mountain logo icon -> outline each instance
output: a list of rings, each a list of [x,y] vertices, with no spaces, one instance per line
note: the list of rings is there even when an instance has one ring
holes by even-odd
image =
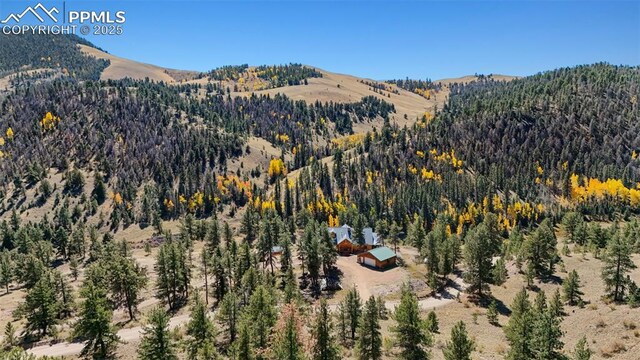
[[[29,6],[21,13],[17,14],[11,14],[5,19],[0,22],[0,23],[5,24],[13,20],[14,22],[19,23],[23,17],[30,13],[38,19],[42,23],[44,23],[47,17],[53,21],[57,23],[57,19],[53,14],[59,14],[59,10],[55,7],[48,9],[40,3],[33,7]]]

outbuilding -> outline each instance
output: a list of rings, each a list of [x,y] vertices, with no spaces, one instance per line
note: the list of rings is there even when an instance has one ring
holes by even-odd
[[[391,249],[385,246],[381,246],[373,249],[359,254],[357,260],[361,265],[365,265],[374,268],[381,269],[385,269],[396,265],[397,256],[395,252]]]

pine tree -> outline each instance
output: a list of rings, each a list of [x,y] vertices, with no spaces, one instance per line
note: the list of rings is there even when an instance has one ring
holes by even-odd
[[[384,299],[383,296],[378,296],[376,299],[376,303],[378,307],[378,311],[379,317],[382,321],[387,319],[387,312],[388,312],[386,304]]]
[[[553,295],[550,300],[549,303],[549,310],[552,315],[558,317],[563,315],[564,313],[564,308],[561,299],[560,291],[557,287]]]
[[[493,283],[496,285],[502,285],[507,279],[508,273],[506,267],[505,261],[503,257],[500,257],[496,262],[492,273]]]
[[[342,300],[338,305],[338,309],[336,314],[337,322],[337,330],[338,336],[340,341],[343,345],[347,343],[347,339],[349,335],[349,330],[348,315],[347,310],[346,301]]]
[[[583,294],[580,289],[581,286],[580,281],[578,274],[576,270],[572,270],[568,275],[566,279],[563,284],[563,300],[569,303],[569,305],[574,306],[581,302],[581,297]]]
[[[426,324],[420,317],[420,313],[416,296],[412,293],[406,284],[402,289],[401,301],[395,312],[395,319],[397,323],[391,330],[395,333],[397,345],[401,348],[401,358],[408,360],[415,360],[428,359],[430,355],[427,348],[432,345],[432,339],[431,335],[427,330]]]
[[[252,245],[257,237],[258,230],[256,225],[258,216],[257,212],[252,205],[248,205],[246,210],[243,215],[240,228],[240,232],[245,235],[244,241],[251,245]]]
[[[143,360],[177,360],[177,358],[174,341],[169,331],[169,317],[164,309],[157,307],[151,310],[147,318],[147,323],[143,329],[141,343],[138,349],[138,359]]]
[[[229,336],[230,342],[234,342],[236,338],[237,330],[240,314],[240,300],[238,296],[235,291],[229,291],[224,297],[222,301],[219,306],[218,317],[222,323],[226,325],[228,334]]]
[[[356,244],[360,245],[364,245],[365,244],[365,240],[363,232],[363,230],[365,226],[365,220],[363,216],[359,214],[355,217],[352,233],[353,241]]]
[[[137,307],[141,300],[140,295],[141,291],[146,287],[148,280],[145,269],[138,264],[137,261],[132,258],[118,255],[113,258],[107,263],[109,275],[110,290],[116,308],[122,307],[127,309],[130,320],[134,320]]]
[[[437,314],[433,310],[428,313],[426,321],[426,326],[427,330],[431,333],[438,333],[439,331],[439,322],[437,316]]]
[[[400,240],[400,236],[401,228],[395,221],[390,223],[389,230],[388,239],[391,244],[392,245],[393,245],[394,252],[397,253],[398,247]]]
[[[375,299],[372,295],[365,304],[364,309],[358,328],[358,336],[357,347],[358,359],[363,360],[379,360],[382,356],[381,345],[382,347],[382,338],[380,330],[380,326],[378,316],[378,311]]]
[[[481,298],[483,291],[488,291],[490,282],[492,277],[492,255],[493,255],[490,235],[484,224],[480,224],[466,235],[464,258],[467,269],[464,275],[464,279],[468,284],[467,291],[474,293]]]
[[[562,348],[563,344],[561,340],[562,334],[560,327],[560,321],[558,317],[552,314],[550,310],[545,310],[542,312],[536,314],[531,335],[531,348],[533,355],[533,359],[540,360],[544,360],[563,359],[563,355],[559,352]]]
[[[284,290],[284,302],[287,303],[294,302],[298,300],[300,296],[300,293],[295,274],[292,267],[289,267],[286,274]]]
[[[92,196],[95,198],[99,205],[103,203],[106,199],[107,192],[106,189],[102,175],[98,172],[96,172],[94,176],[94,188],[92,192]]]
[[[4,345],[9,348],[10,348],[16,345],[17,341],[15,331],[16,333],[16,330],[11,321],[8,321],[5,327],[4,332]]]
[[[201,275],[204,281],[205,289],[204,288],[205,304],[208,305],[209,303],[209,280],[211,260],[211,255],[208,249],[204,248],[201,253],[200,258],[200,265]]]
[[[273,211],[268,211],[264,216],[262,221],[258,243],[259,254],[265,265],[270,267],[271,273],[273,276],[275,272],[274,268],[275,262],[272,250],[279,242],[282,229],[281,221],[277,214]]]
[[[20,307],[20,312],[26,315],[27,322],[25,332],[29,334],[33,334],[37,332],[37,336],[42,337],[47,336],[50,332],[51,328],[55,326],[58,322],[58,317],[60,304],[57,299],[55,291],[55,285],[50,274],[43,274],[26,295],[24,304]]]
[[[245,242],[245,243],[241,244],[240,251],[238,258],[236,262],[236,277],[238,277],[236,285],[241,287],[242,278],[246,272],[250,269],[252,269],[254,265],[252,252],[249,244]]]
[[[73,336],[85,340],[85,345],[82,350],[81,355],[86,358],[103,359],[110,359],[115,358],[115,353],[116,345],[120,340],[110,323],[112,318],[112,311],[109,307],[108,301],[105,290],[89,282],[83,286],[81,293],[85,300],[82,304],[78,322],[74,325]]]
[[[438,221],[434,226],[432,230],[427,234],[425,243],[422,246],[424,254],[427,260],[428,275],[430,280],[429,283],[430,288],[435,291],[438,287],[438,279],[436,275],[438,271],[440,261],[439,260],[439,249],[445,241],[447,235],[444,221]]]
[[[425,241],[426,236],[426,232],[424,226],[422,218],[417,215],[413,222],[409,228],[407,237],[408,243],[415,247],[420,251],[421,251]]]
[[[591,357],[592,352],[589,348],[588,346],[586,337],[583,336],[578,342],[575,347],[572,358],[572,360],[589,360]]]
[[[300,315],[296,306],[292,304],[286,304],[283,308],[279,319],[275,329],[275,337],[272,351],[274,359],[283,360],[300,360],[304,359],[302,332],[303,324]]]
[[[4,288],[7,294],[9,293],[9,287],[13,280],[14,276],[14,268],[13,270],[14,265],[9,252],[4,249],[0,255],[0,286]]]
[[[524,272],[524,276],[526,280],[527,288],[531,289],[533,285],[536,274],[535,265],[531,262],[527,262],[527,264],[526,268]]]
[[[627,285],[626,278],[627,273],[636,268],[631,258],[631,248],[626,240],[617,232],[611,239],[608,244],[606,254],[603,260],[604,264],[602,272],[602,277],[605,283],[607,294],[615,301],[623,301],[624,297],[625,289]]]
[[[220,238],[219,223],[217,219],[212,219],[209,223],[206,236],[206,240],[207,248],[209,252],[213,253],[220,243]]]
[[[315,318],[314,325],[312,333],[313,337],[312,360],[336,360],[340,359],[339,347],[336,345],[336,341],[333,335],[333,325],[326,301],[325,299],[322,299]]]
[[[638,303],[640,299],[640,292],[636,283],[630,279],[629,275],[627,275],[628,291],[628,295],[626,299],[626,303],[632,308],[636,308],[639,304]]]
[[[32,253],[29,253],[18,259],[18,263],[15,268],[15,272],[16,282],[24,283],[25,288],[30,289],[46,274],[47,268],[43,262],[36,256]]]
[[[536,295],[534,302],[534,310],[539,313],[541,313],[547,310],[547,302],[546,293],[542,290],[540,290]]]
[[[212,274],[214,279],[214,283],[212,285],[215,299],[219,302],[223,299],[228,290],[229,285],[228,282],[228,270],[225,266],[225,257],[219,245],[215,250],[215,254],[212,261]]]
[[[495,299],[493,299],[489,305],[487,311],[487,318],[490,324],[496,326],[499,324],[498,321],[498,316],[497,305]]]
[[[56,294],[58,301],[58,309],[60,318],[66,318],[70,316],[74,309],[75,305],[75,297],[73,292],[73,288],[70,284],[65,276],[57,270],[53,270],[52,275],[52,280],[55,287]]]
[[[74,279],[74,281],[77,281],[78,280],[79,272],[79,266],[78,261],[76,257],[72,257],[69,264],[71,274]]]
[[[283,237],[281,245],[282,249],[282,253],[280,257],[280,270],[285,273],[287,272],[290,267],[292,267],[292,256],[291,243],[288,238],[288,235]]]
[[[171,241],[162,245],[158,252],[155,265],[155,269],[157,274],[156,287],[156,296],[169,306],[172,310],[176,309],[183,304],[188,296],[188,290],[190,277],[189,264],[186,250],[183,245],[175,241]]]
[[[240,360],[252,360],[255,358],[251,341],[250,329],[246,321],[243,321],[239,328],[239,333],[238,337],[232,344],[232,351],[234,355],[233,359]]]
[[[531,311],[531,305],[526,290],[524,288],[516,294],[511,309],[512,312],[505,330],[505,334],[511,346],[506,358],[510,360],[528,360],[533,358],[533,353],[531,347],[533,326],[532,325],[533,317]]]
[[[320,245],[318,237],[315,232],[316,232],[315,227],[307,227],[306,231],[311,231],[312,233],[307,236],[302,237],[306,241],[304,245],[306,249],[306,256],[305,258],[306,266],[309,276],[311,279],[311,287],[315,292],[319,292],[319,284],[320,272],[322,264],[320,249]]]
[[[328,232],[324,227],[318,227],[320,242],[320,253],[322,265],[323,272],[326,278],[331,270],[335,265],[337,260],[337,249],[330,236]]]
[[[455,324],[451,331],[451,340],[448,341],[443,351],[444,356],[446,360],[470,360],[472,351],[475,349],[475,343],[468,336],[466,329],[465,322],[460,321]]]
[[[569,239],[571,242],[578,243],[577,237],[578,231],[582,223],[582,215],[576,212],[570,212],[565,214],[562,220],[562,223],[565,229],[569,236]]]
[[[188,353],[190,359],[203,359],[201,360],[215,358],[214,340],[216,335],[216,330],[214,324],[208,317],[206,307],[198,295],[196,294],[190,316],[190,320],[187,325],[186,334],[188,336],[187,345]]]
[[[251,296],[244,315],[247,322],[250,326],[252,343],[255,350],[263,350],[267,348],[270,334],[272,329],[276,322],[276,317],[275,300],[272,294],[262,284],[256,288]]]
[[[285,180],[285,185],[284,206],[284,218],[287,219],[292,217],[293,215],[293,201],[291,191],[291,186],[289,186],[289,182]]]
[[[360,321],[360,317],[362,313],[362,304],[357,289],[354,287],[347,292],[346,296],[344,301],[346,314],[348,321],[348,325],[350,332],[351,341],[355,340],[356,331],[358,327]]]
[[[522,249],[524,256],[533,267],[535,271],[536,276],[541,277],[547,277],[553,274],[555,265],[559,259],[557,251],[557,239],[554,232],[553,227],[549,219],[545,219],[531,235],[526,239]]]

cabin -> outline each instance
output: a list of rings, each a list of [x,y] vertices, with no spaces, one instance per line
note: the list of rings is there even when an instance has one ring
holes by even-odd
[[[271,248],[270,255],[272,256],[267,255],[266,253],[262,255],[261,261],[265,262],[269,260],[271,258],[275,258],[281,256],[284,250],[282,246],[274,246]]]
[[[281,255],[283,251],[283,247],[281,246],[273,246],[271,250],[271,255],[274,256],[279,256]]]
[[[381,242],[377,234],[369,227],[363,229],[364,244],[359,244],[354,240],[353,228],[352,228],[346,224],[340,227],[329,227],[328,232],[336,245],[337,249],[340,254],[347,255],[367,251],[380,246]]]
[[[381,246],[365,252],[358,254],[357,260],[359,264],[378,269],[386,269],[392,267],[396,265],[397,255],[393,250],[385,246]]]

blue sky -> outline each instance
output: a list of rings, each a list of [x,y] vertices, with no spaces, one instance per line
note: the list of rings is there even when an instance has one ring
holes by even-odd
[[[161,1],[67,0],[67,7],[98,9],[106,7],[126,11],[127,19],[122,36],[89,37],[95,44],[116,55],[173,68],[207,70],[221,65],[247,63],[252,65],[297,62],[313,65],[332,71],[379,79],[411,77],[436,79],[476,73],[497,73],[515,75],[527,75],[556,67],[605,61],[615,64],[640,65],[640,1],[474,1],[407,1],[351,1],[297,2],[275,1]],[[1,16],[14,6],[24,7],[26,0],[0,7]],[[42,1],[46,4],[56,4],[62,1]]]

